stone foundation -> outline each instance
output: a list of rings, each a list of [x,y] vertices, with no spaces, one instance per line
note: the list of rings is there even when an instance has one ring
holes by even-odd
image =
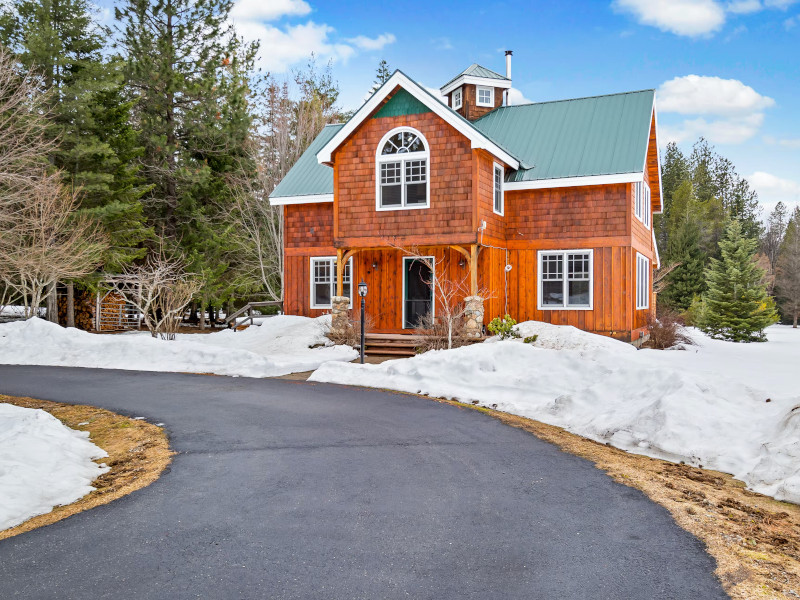
[[[484,301],[482,297],[476,296],[471,296],[464,299],[466,309],[465,314],[464,334],[468,337],[477,338],[483,336],[484,305]]]
[[[349,310],[350,298],[342,296],[333,296],[331,304],[332,307],[331,312],[332,316],[331,323],[331,336],[334,337],[344,338],[348,331],[350,315]]]

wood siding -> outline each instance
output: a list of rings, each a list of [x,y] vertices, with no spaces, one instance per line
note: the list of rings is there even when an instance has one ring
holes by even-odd
[[[474,237],[471,191],[472,185],[472,153],[469,140],[433,113],[369,119],[334,154],[335,166],[334,174],[336,223],[333,231],[337,245],[343,247],[370,246],[370,238],[385,239],[415,235],[432,243],[444,236]],[[389,130],[400,126],[408,126],[422,132],[429,145],[430,208],[376,211],[376,155],[378,143]]]
[[[483,116],[498,107],[502,106],[504,89],[495,87],[494,90],[494,103],[493,107],[489,107],[477,106],[477,86],[473,84],[466,84],[457,89],[462,89],[462,107],[455,111],[468,120],[473,121]],[[454,91],[446,96],[448,106],[452,107],[452,95]],[[488,85],[480,87],[493,87]]]

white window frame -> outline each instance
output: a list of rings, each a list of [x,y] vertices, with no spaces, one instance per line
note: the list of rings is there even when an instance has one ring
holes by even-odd
[[[333,304],[317,304],[315,300],[315,262],[327,261],[331,263],[331,295],[330,293],[331,300],[336,294],[337,279],[335,271],[337,262],[337,256],[316,256],[309,259],[309,278],[310,288],[309,293],[311,309],[331,309]],[[349,269],[350,279],[350,299],[349,308],[353,307],[353,258],[351,257],[348,261],[345,269]]]
[[[378,145],[376,152],[375,175],[375,202],[377,211],[413,210],[430,208],[431,201],[430,192],[431,166],[429,145],[424,135],[414,128],[402,126],[393,129],[385,134]],[[418,160],[426,160],[426,204],[406,204],[406,163]],[[381,173],[381,164],[400,162],[401,180],[400,184],[401,190],[401,203],[396,206],[382,206]],[[382,155],[382,149],[390,138],[400,132],[410,132],[417,136],[421,141],[425,149],[421,152],[414,152],[398,154]]]
[[[435,271],[435,256],[422,256],[418,257],[412,256],[404,256],[402,263],[402,297],[401,295],[402,304],[401,311],[402,309],[401,319],[402,329],[414,329],[405,326],[406,320],[406,290],[407,286],[406,279],[407,262],[420,261],[427,263],[431,270],[431,316],[435,318],[436,308],[436,288],[435,284],[436,280]]]
[[[493,87],[487,86],[476,86],[476,105],[480,107],[488,107],[493,108],[495,100],[494,95],[495,91]],[[486,91],[488,90],[489,94],[489,102],[485,103],[480,101],[480,91]]]
[[[567,249],[565,250],[540,250],[537,254],[537,306],[538,310],[593,310],[594,270],[593,253],[593,249]],[[571,306],[567,304],[568,300],[568,258],[569,254],[586,254],[589,258],[589,305],[577,305]],[[542,277],[543,271],[543,256],[561,255],[562,259],[563,271],[562,279],[563,293],[563,305],[542,304],[543,294],[543,281]]]
[[[460,87],[452,92],[452,104],[453,104],[452,108],[455,110],[461,109],[463,105],[463,87]]]
[[[505,171],[503,165],[496,162],[493,165],[492,176],[492,185],[493,207],[494,213],[503,216],[504,214],[504,183]],[[498,211],[498,191],[496,187],[496,178],[499,171],[500,177],[499,204],[500,207]]]
[[[651,292],[651,276],[650,260],[645,256],[637,252],[636,255],[636,309],[639,310],[649,309],[649,303]]]
[[[634,182],[634,215],[650,230],[651,198],[651,191],[649,185],[644,181]]]

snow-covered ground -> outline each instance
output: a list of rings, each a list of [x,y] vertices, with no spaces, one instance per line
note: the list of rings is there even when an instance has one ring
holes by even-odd
[[[329,361],[350,361],[358,355],[351,347],[332,345],[324,335],[330,324],[330,315],[314,319],[281,315],[262,320],[261,326],[248,328],[242,331],[224,330],[208,334],[179,334],[174,342],[153,338],[146,332],[135,332],[122,335],[98,335],[71,328],[67,329],[37,318],[0,325],[0,364],[30,364],[155,371],[207,373],[236,376],[265,377],[312,370]]]
[[[565,428],[572,432],[625,450],[674,461],[683,461],[732,474],[756,491],[800,504],[800,330],[780,325],[768,328],[768,343],[738,344],[711,339],[696,330],[689,330],[697,345],[682,351],[637,350],[622,342],[567,327],[527,321],[518,327],[523,336],[540,335],[534,345],[496,339],[459,349],[434,352],[378,365],[324,364],[312,375],[310,380],[385,388],[478,403]]]
[[[109,470],[106,466],[98,464],[92,460],[106,457],[107,453],[90,441],[88,432],[76,431],[65,426],[57,419],[43,410],[18,407],[0,402],[0,530],[15,526],[32,517],[49,512],[56,506],[72,503],[93,490],[92,481]]]

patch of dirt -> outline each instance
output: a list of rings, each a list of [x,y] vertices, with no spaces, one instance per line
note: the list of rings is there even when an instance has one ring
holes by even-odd
[[[588,459],[620,483],[640,490],[652,500],[665,507],[680,526],[700,539],[717,562],[716,574],[731,597],[737,600],[768,599],[800,599],[800,506],[779,501],[745,489],[744,484],[727,474],[632,454],[570,433],[560,428],[495,410],[446,400],[436,400],[468,409],[480,410],[509,425],[526,430],[572,454]]]
[[[0,395],[0,401],[27,408],[42,409],[50,413],[70,428],[89,432],[91,441],[107,452],[110,456],[96,461],[110,467],[109,471],[95,480],[92,484],[96,489],[76,502],[68,505],[55,507],[50,513],[34,517],[15,527],[0,531],[0,540],[14,536],[55,522],[77,513],[112,501],[150,484],[155,481],[169,464],[174,454],[170,449],[167,435],[162,428],[142,420],[128,418],[109,411],[89,406],[71,405],[28,398],[22,398]]]

